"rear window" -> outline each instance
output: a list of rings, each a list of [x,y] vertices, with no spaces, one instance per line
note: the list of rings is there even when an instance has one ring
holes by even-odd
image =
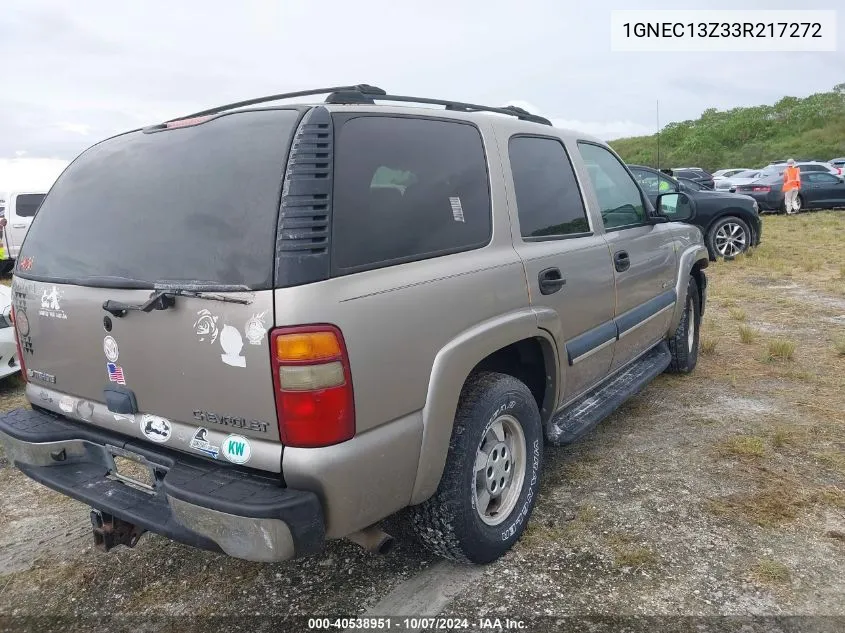
[[[15,213],[20,217],[34,217],[46,194],[21,194],[16,197],[15,206]]]
[[[486,245],[491,237],[491,209],[486,160],[480,133],[472,124],[411,117],[358,116],[341,123],[336,145],[332,234],[332,268],[336,274],[343,274],[468,250]]]
[[[244,285],[257,290],[271,287],[275,261],[276,231],[282,180],[288,147],[298,116],[297,111],[268,109],[223,115],[200,125],[149,133],[135,132],[112,138],[85,151],[61,176],[47,196],[26,238],[22,255],[32,256],[31,276],[82,281],[86,277],[122,277],[150,283],[163,280],[188,280],[225,285]]]

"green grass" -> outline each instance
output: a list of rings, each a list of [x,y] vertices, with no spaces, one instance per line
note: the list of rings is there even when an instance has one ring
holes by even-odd
[[[769,341],[767,349],[768,359],[771,360],[787,361],[793,359],[796,347],[796,344],[792,341],[785,339],[774,339]]]
[[[744,344],[749,344],[753,343],[756,338],[756,331],[750,326],[743,325],[739,327],[739,333],[740,341]]]
[[[763,584],[774,585],[786,584],[790,581],[791,575],[789,568],[784,564],[772,559],[765,558],[758,561],[752,568],[752,574],[754,578]]]
[[[729,438],[716,447],[719,455],[725,457],[729,456],[750,457],[761,457],[765,455],[765,446],[763,438],[757,436],[743,435],[737,435]]]
[[[746,311],[740,308],[729,308],[729,316],[733,319],[739,321],[747,321],[747,315]]]

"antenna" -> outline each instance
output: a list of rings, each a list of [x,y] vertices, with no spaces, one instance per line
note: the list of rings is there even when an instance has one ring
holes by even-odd
[[[656,112],[657,134],[657,163],[656,167],[659,172],[660,170],[660,128],[659,105],[659,99],[656,102]]]

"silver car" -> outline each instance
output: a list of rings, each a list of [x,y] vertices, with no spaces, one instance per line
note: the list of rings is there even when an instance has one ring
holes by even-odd
[[[699,229],[687,223],[695,208],[685,193],[659,195],[654,208],[620,158],[600,140],[560,128],[522,110],[390,95],[369,85],[261,97],[115,136],[88,149],[59,177],[35,218],[15,267],[13,303],[30,407],[0,415],[0,434],[8,459],[34,480],[91,506],[95,542],[103,549],[134,544],[147,529],[195,546],[255,561],[277,561],[314,552],[328,539],[347,537],[371,550],[385,551],[392,542],[379,523],[393,514],[439,555],[478,564],[504,554],[524,532],[539,492],[544,445],[573,442],[663,371],[690,372],[695,368],[706,294],[708,255]],[[326,102],[266,105],[293,96],[327,94]]]

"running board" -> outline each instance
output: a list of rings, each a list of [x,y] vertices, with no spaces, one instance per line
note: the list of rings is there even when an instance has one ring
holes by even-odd
[[[663,341],[609,381],[602,384],[554,415],[545,425],[545,433],[548,443],[558,446],[572,443],[589,431],[631,397],[637,394],[670,365],[671,355],[668,345]]]

